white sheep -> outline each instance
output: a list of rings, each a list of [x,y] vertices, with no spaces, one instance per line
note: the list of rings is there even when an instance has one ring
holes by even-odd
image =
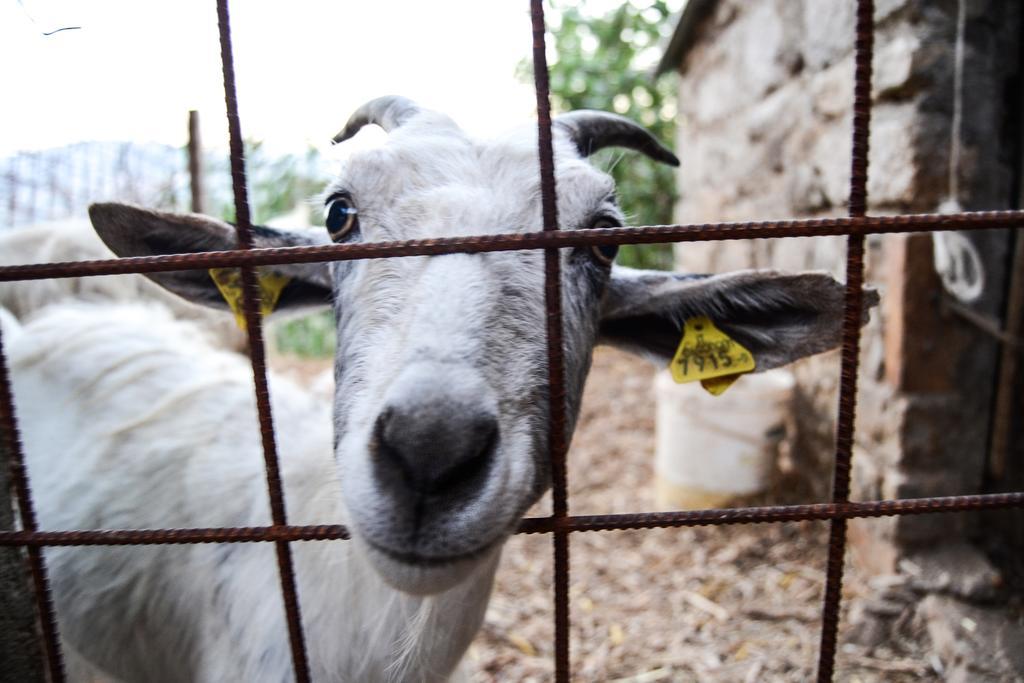
[[[317,681],[443,681],[452,674],[483,619],[502,544],[550,483],[543,254],[534,250],[277,266],[268,269],[291,277],[279,307],[333,304],[337,322],[336,391],[332,407],[274,376],[270,386],[290,523],[343,523],[353,532],[352,541],[293,543],[298,585],[312,673]],[[270,523],[249,369],[240,358],[212,349],[164,313],[139,307],[55,307],[13,334],[9,350],[17,403],[42,529],[260,525]],[[80,655],[112,676],[131,681],[285,681],[293,675],[273,546],[253,543],[141,547],[53,548],[48,553],[62,639]],[[541,217],[535,128],[489,142],[470,139],[448,118],[396,97],[374,100],[357,111],[337,139],[342,141],[370,122],[391,132],[386,147],[352,156],[326,194],[326,231],[320,236],[262,228],[255,230],[256,246],[368,241],[537,230]],[[843,288],[827,275],[744,272],[714,276],[689,276],[612,267],[615,248],[605,246],[561,250],[568,432],[572,433],[594,343],[608,342],[666,362],[678,343],[682,321],[703,314],[752,352],[761,371],[834,347],[839,341]],[[642,129],[623,118],[598,112],[574,112],[555,120],[559,223],[566,230],[622,224],[611,178],[587,164],[584,156],[609,145],[632,147],[671,164],[676,158]],[[177,215],[103,203],[90,208],[94,227],[117,254],[130,256],[233,248],[235,229],[210,217]],[[192,301],[223,307],[222,299],[204,272],[154,273],[155,281]]]

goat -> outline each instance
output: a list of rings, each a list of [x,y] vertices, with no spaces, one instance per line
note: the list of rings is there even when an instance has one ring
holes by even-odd
[[[155,285],[141,274],[0,282],[0,305],[19,319],[24,319],[53,304],[70,300],[116,302],[147,300],[166,306],[178,317],[202,322],[196,332],[208,335],[226,348],[241,350],[245,348],[245,335],[238,328],[230,316],[189,302]],[[68,219],[9,230],[0,235],[0,265],[106,259],[114,256],[99,238],[89,222],[83,219]]]
[[[335,401],[329,407],[277,377],[270,381],[290,522],[348,524],[352,541],[292,544],[310,663],[314,680],[441,681],[451,676],[482,621],[502,546],[525,512],[551,484],[542,253],[535,250],[273,266],[266,270],[291,278],[279,297],[279,308],[333,305],[337,329]],[[13,336],[10,354],[24,440],[43,528],[108,528],[268,524],[269,520],[248,367],[201,345],[184,327],[145,309],[63,307],[29,323]],[[132,681],[283,681],[293,675],[273,553],[268,543],[48,550],[62,637],[76,652],[113,676]],[[535,230],[541,221],[535,129],[488,141],[469,139],[452,120],[399,97],[385,97],[360,107],[335,139],[341,142],[369,123],[390,132],[387,145],[352,156],[325,193],[326,230],[320,235],[263,228],[253,230],[258,248]],[[838,345],[844,288],[827,275],[747,271],[710,277],[634,270],[613,265],[614,246],[561,250],[567,432],[571,436],[595,343],[609,343],[667,363],[689,318],[705,315],[753,354],[759,371],[773,368]],[[553,127],[560,224],[566,230],[623,224],[611,179],[585,161],[590,152],[621,145],[674,165],[678,159],[638,125],[613,114],[579,110],[556,118]],[[89,211],[95,230],[117,255],[132,256],[231,249],[237,245],[234,227],[205,216],[168,214],[120,204],[95,204]],[[205,271],[153,273],[151,279],[188,300],[223,309],[225,303]]]

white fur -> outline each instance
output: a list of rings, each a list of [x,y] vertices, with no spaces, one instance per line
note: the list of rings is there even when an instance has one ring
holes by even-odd
[[[249,365],[243,357],[210,347],[192,324],[177,321],[157,306],[81,305],[51,306],[22,327],[8,317],[4,322],[19,417],[42,528],[145,528],[266,525],[270,519]],[[63,636],[108,673],[127,681],[286,681],[292,673],[273,544],[252,543],[48,549],[47,553]],[[481,578],[432,597],[413,597],[392,589],[370,568],[354,542],[292,543],[311,665],[315,680],[376,681],[440,681],[451,673],[482,619],[497,554],[473,570]],[[294,524],[347,523],[331,454],[330,408],[284,378],[270,375],[271,394],[289,518]]]
[[[70,300],[124,302],[144,300],[158,302],[180,318],[202,322],[201,333],[225,348],[241,350],[247,345],[245,335],[236,325],[232,316],[197,305],[171,294],[140,274],[117,275],[0,282],[0,305],[21,319],[32,316],[46,306]],[[114,258],[114,254],[100,240],[88,220],[69,219],[0,232],[0,266],[105,259]]]

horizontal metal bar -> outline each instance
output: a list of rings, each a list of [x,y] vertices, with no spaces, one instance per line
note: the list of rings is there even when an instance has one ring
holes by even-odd
[[[0,531],[0,546],[18,545],[23,546],[145,545],[291,541],[334,540],[346,540],[350,538],[349,533],[344,525],[285,525],[280,526],[189,528],[167,529],[139,529],[44,531],[32,533],[25,531]]]
[[[604,531],[668,527],[770,523],[972,511],[976,510],[1024,507],[1024,492],[858,502],[735,508],[562,517],[538,517],[522,519],[517,534],[548,533],[559,527],[571,532]],[[343,540],[351,537],[343,525],[278,526],[223,528],[49,531],[0,531],[0,546],[47,546],[181,544],[283,541]]]
[[[162,272],[248,265],[253,266],[464,253],[575,247],[593,245],[633,244],[899,233],[904,232],[1014,228],[1024,226],[1024,211],[994,211],[942,215],[934,214],[864,217],[846,217],[735,223],[721,223],[572,230],[427,239],[418,240],[207,252],[85,261],[7,266],[0,267],[0,281],[9,281],[151,272]]]
[[[856,502],[738,508],[581,516],[567,518],[568,530],[576,532],[660,528],[690,526],[722,525],[858,518],[969,511],[975,510],[1024,507],[1024,492],[1010,493]],[[517,533],[540,533],[552,531],[557,522],[550,517],[524,519]]]

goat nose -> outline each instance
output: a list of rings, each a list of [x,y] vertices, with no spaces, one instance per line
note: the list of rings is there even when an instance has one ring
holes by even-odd
[[[448,492],[462,484],[478,480],[486,471],[492,459],[498,435],[498,424],[496,415],[485,409],[463,405],[391,406],[384,409],[378,418],[375,427],[378,473],[386,480],[400,479],[409,488],[420,493],[435,494]]]

